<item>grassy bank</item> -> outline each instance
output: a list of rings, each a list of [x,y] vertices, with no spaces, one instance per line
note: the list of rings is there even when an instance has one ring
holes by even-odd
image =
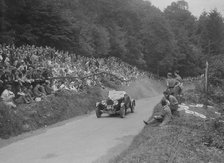
[[[112,163],[153,163],[157,162],[184,163],[212,162],[216,162],[218,163],[223,162],[224,156],[224,122],[220,115],[216,113],[218,112],[222,113],[220,107],[210,107],[206,109],[194,106],[189,104],[200,100],[197,93],[193,87],[187,90],[186,95],[186,101],[188,102],[189,110],[197,112],[207,116],[207,119],[204,119],[191,114],[186,113],[184,110],[180,111],[180,117],[174,117],[172,121],[168,125],[164,127],[158,127],[158,124],[150,125],[144,127],[140,134],[135,137],[131,145],[123,152],[115,158],[109,161]],[[154,109],[154,113],[161,111],[161,106],[158,104]],[[189,97],[195,97],[192,99]]]
[[[125,151],[114,159],[109,162],[114,163],[141,163],[145,162],[149,163],[162,162],[182,163],[189,162],[193,163],[204,162],[223,162],[224,156],[224,152],[216,147],[208,146],[205,140],[205,133],[204,122],[202,119],[194,117],[193,115],[187,115],[182,110],[180,117],[174,119],[169,125],[162,128],[156,126],[145,126],[141,133],[135,137],[130,147]],[[154,109],[159,110],[158,106]]]
[[[47,97],[40,102],[36,102],[29,105],[21,105],[14,109],[10,109],[1,103],[0,110],[0,138],[7,138],[18,135],[24,132],[35,130],[39,128],[45,127],[50,125],[79,115],[86,114],[95,109],[95,103],[100,100],[101,100],[103,96],[103,92],[101,88],[96,87],[90,89],[85,93],[78,93],[66,90],[62,90],[57,92],[53,95]]]

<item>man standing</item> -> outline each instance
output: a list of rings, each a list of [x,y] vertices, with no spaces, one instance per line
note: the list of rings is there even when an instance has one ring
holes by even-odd
[[[167,91],[168,89],[171,93],[175,90],[173,90],[177,83],[178,83],[176,79],[172,77],[172,73],[168,73],[167,76]]]
[[[179,75],[179,71],[178,70],[174,72],[174,75],[177,82],[178,82],[176,86],[178,86],[180,88],[178,94],[180,95],[182,93],[183,85],[183,80],[181,76]]]

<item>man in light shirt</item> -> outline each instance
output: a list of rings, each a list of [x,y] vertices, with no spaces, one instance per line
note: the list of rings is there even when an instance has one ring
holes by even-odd
[[[7,85],[5,90],[2,92],[1,97],[1,98],[6,105],[11,107],[15,108],[16,106],[13,101],[13,99],[15,96],[15,95],[11,90],[11,85]]]
[[[161,103],[162,107],[162,110],[160,112],[156,113],[152,119],[151,118],[147,121],[143,121],[146,125],[153,124],[159,122],[160,122],[160,125],[158,126],[162,127],[168,124],[172,119],[172,115],[171,110],[168,103],[167,104],[167,100],[163,99],[162,99]]]

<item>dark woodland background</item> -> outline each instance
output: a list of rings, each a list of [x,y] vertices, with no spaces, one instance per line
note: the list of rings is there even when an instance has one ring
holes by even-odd
[[[174,2],[163,11],[153,6],[150,2],[141,0],[31,0],[0,0],[0,44],[14,44],[18,46],[26,44],[41,46],[49,46],[61,50],[68,51],[74,54],[92,57],[103,57],[114,56],[140,68],[159,75],[166,75],[167,71],[179,70],[183,76],[196,76],[203,73],[206,59],[215,70],[213,73],[211,67],[211,75],[219,78],[224,78],[224,24],[222,15],[215,9],[207,13],[202,13],[200,17],[196,18],[188,9],[188,3],[182,0]],[[214,84],[223,84],[218,81],[214,78]]]

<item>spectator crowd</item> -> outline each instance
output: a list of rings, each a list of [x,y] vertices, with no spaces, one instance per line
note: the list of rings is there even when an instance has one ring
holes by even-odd
[[[127,81],[135,79],[145,74],[141,72],[135,67],[133,67],[117,58],[112,57],[106,58],[97,58],[81,56],[62,51],[59,51],[49,47],[39,47],[27,45],[16,47],[13,45],[0,45],[0,88],[1,100],[6,104],[12,107],[16,107],[16,105],[23,103],[31,103],[34,101],[39,101],[43,98],[54,93],[56,91],[62,89],[67,89],[79,92],[88,87],[99,85],[101,86],[102,75],[93,75],[103,72],[114,75],[115,76],[123,81]]]

